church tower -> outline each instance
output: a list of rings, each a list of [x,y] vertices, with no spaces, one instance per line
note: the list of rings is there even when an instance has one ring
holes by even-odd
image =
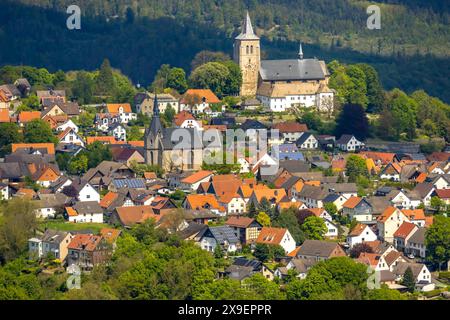
[[[260,66],[260,39],[254,32],[248,11],[247,11],[245,20],[244,20],[241,33],[235,38],[234,47],[234,60],[240,67],[243,80],[240,92],[240,96],[255,96],[256,94],[259,74]]]
[[[163,128],[160,119],[160,114],[157,95],[155,94],[153,109],[153,116],[151,122],[150,127],[146,129],[144,137],[145,159],[146,164],[153,165],[161,165],[162,159],[162,154],[160,153],[158,139],[162,138],[163,132]]]

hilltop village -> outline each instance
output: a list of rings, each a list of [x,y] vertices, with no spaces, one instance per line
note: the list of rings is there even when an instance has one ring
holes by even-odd
[[[312,121],[304,122],[294,115],[302,110],[328,118],[335,112],[338,92],[329,86],[330,72],[325,62],[316,58],[306,59],[300,43],[297,58],[284,60],[261,60],[260,43],[247,12],[240,34],[235,38],[233,58],[242,75],[239,90],[240,103],[231,109],[224,95],[209,88],[188,88],[180,96],[169,90],[156,92],[141,90],[133,96],[133,103],[114,101],[88,105],[69,96],[64,88],[35,89],[24,76],[0,86],[1,163],[0,168],[1,229],[0,236],[1,262],[7,266],[18,259],[40,278],[42,274],[65,277],[76,274],[94,275],[108,265],[114,270],[104,278],[118,276],[122,284],[110,288],[110,292],[120,292],[128,298],[231,298],[248,297],[275,299],[326,299],[326,290],[336,290],[341,298],[412,298],[428,299],[445,296],[450,279],[449,269],[450,147],[426,153],[417,143],[407,141],[369,140],[357,133],[319,134]],[[228,151],[225,145],[228,132],[239,129],[251,138],[260,133],[267,134],[265,145],[255,154],[232,155],[233,163],[206,163],[207,156],[216,155],[223,161]],[[189,294],[176,296],[151,291],[165,281],[164,268],[150,264],[178,258],[186,263],[189,280]],[[348,283],[335,283],[336,287],[308,289],[306,284],[326,269],[332,275],[350,272]],[[227,281],[230,297],[220,296],[210,287]],[[150,274],[139,281],[137,263]],[[180,138],[189,137],[189,143],[179,149]],[[208,270],[201,279],[199,270],[207,263]],[[207,155],[205,151],[212,141],[217,142]],[[34,109],[22,107],[29,103],[32,96]],[[98,278],[88,280],[88,284],[105,281]],[[136,258],[120,264],[124,256]],[[156,244],[167,247],[167,252],[157,248]],[[186,250],[176,254],[169,250]],[[276,168],[268,174],[267,167]]]

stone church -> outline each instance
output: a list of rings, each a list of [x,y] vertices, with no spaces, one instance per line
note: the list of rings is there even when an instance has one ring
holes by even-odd
[[[233,56],[235,61],[241,68],[243,80],[240,92],[241,96],[257,97],[265,108],[274,112],[283,112],[294,106],[314,107],[320,110],[330,111],[333,107],[333,99],[334,93],[328,86],[330,74],[324,61],[314,58],[305,60],[301,44],[297,59],[272,60],[261,60],[260,47],[260,39],[254,32],[248,11],[243,23],[241,32],[235,39]]]
[[[161,122],[157,95],[155,95],[153,106],[153,114],[150,127],[146,129],[144,137],[145,160],[147,164],[160,166],[165,172],[199,170],[203,161],[203,145],[201,133],[197,130],[193,128],[164,128]]]

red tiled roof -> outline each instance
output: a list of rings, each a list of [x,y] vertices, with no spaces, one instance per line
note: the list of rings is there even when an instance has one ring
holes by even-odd
[[[183,104],[186,102],[186,97],[189,96],[197,96],[201,99],[205,98],[206,102],[209,103],[219,103],[221,102],[217,96],[209,89],[190,89],[188,90],[187,90],[183,97],[181,101]]]
[[[263,227],[256,241],[256,243],[279,245],[287,231],[287,229],[283,228],[282,228]]]
[[[12,152],[14,152],[19,149],[31,149],[29,148],[38,149],[47,149],[47,153],[50,154],[55,154],[55,148],[53,143],[13,143],[12,146]]]
[[[203,170],[201,171],[199,171],[181,180],[182,183],[191,184],[198,182],[212,175],[213,173],[214,172]]]
[[[355,208],[361,201],[363,199],[359,197],[350,197],[343,205],[343,207],[351,209]]]
[[[100,242],[102,238],[103,237],[99,236],[88,234],[77,234],[68,245],[68,249],[77,250],[79,250],[94,251]]]
[[[116,200],[119,194],[114,192],[110,191],[101,199],[100,203],[99,203],[102,208],[106,208],[109,207],[112,203],[112,202]]]
[[[247,217],[237,216],[233,216],[229,218],[225,223],[227,225],[235,227],[246,228],[252,223],[255,221],[253,218]]]
[[[21,112],[20,112],[18,117],[18,121],[22,123],[26,123],[36,119],[40,119],[41,117],[41,112],[37,111],[23,111]]]
[[[415,224],[407,222],[403,222],[394,234],[394,237],[405,238],[417,227]]]
[[[132,111],[131,106],[129,103],[126,103],[122,104],[107,104],[107,111],[112,114],[120,113],[119,112],[119,108],[123,107],[123,112],[126,113],[131,113]]]
[[[185,120],[196,120],[195,117],[189,112],[184,110],[177,114],[176,114],[173,121],[175,125],[180,126],[182,125]]]
[[[0,123],[10,122],[9,110],[5,108],[1,108],[3,109],[0,109]]]
[[[280,133],[290,133],[303,132],[307,132],[308,128],[306,124],[301,124],[297,122],[281,122],[283,123],[278,123],[274,125],[273,124],[273,129],[278,129]]]
[[[450,199],[450,189],[436,189],[435,191],[437,195],[440,199]]]

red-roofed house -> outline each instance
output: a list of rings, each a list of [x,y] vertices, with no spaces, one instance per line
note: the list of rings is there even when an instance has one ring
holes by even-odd
[[[137,118],[137,114],[132,112],[131,105],[128,103],[124,103],[122,104],[107,104],[107,112],[112,115],[114,116],[118,115],[121,123],[127,123],[132,120],[136,120]]]
[[[450,189],[436,189],[435,192],[437,197],[438,197],[443,201],[444,201],[446,205],[450,205]]]
[[[409,218],[399,209],[391,206],[391,207],[386,208],[386,210],[378,217],[377,222],[378,236],[385,241],[389,243],[393,243],[394,239],[394,234],[403,223],[404,222],[410,222]]]
[[[238,236],[242,244],[254,243],[258,237],[260,232],[262,228],[262,225],[258,223],[255,219],[241,216],[232,216],[224,223],[234,229]]]
[[[189,89],[183,96],[180,102],[180,109],[190,111],[195,114],[202,113],[210,113],[212,112],[210,104],[217,104],[221,103],[218,97],[209,89]]]
[[[377,240],[377,236],[374,232],[368,225],[360,223],[358,223],[350,232],[348,236],[347,237],[347,244],[351,247],[352,247],[357,244],[362,243],[369,241],[373,241]]]
[[[203,127],[201,121],[197,121],[195,117],[189,112],[185,110],[183,110],[175,116],[173,121],[176,127],[183,128],[195,128],[199,130]]]
[[[394,234],[394,246],[397,250],[402,251],[404,251],[407,246],[409,238],[413,235],[418,228],[415,224],[408,222],[404,222],[401,225]]]
[[[78,145],[84,147],[85,147],[85,143],[81,136],[73,129],[73,128],[69,127],[63,131],[58,134],[59,143],[72,144]]]
[[[281,228],[263,227],[260,232],[258,237],[256,243],[260,244],[275,245],[280,245],[284,249],[286,254],[292,252],[296,247],[296,243],[289,231],[289,230],[285,228]]]
[[[83,270],[92,270],[93,267],[99,264],[104,263],[109,260],[112,251],[106,240],[102,236],[98,236],[90,234],[76,234],[68,246],[68,252],[67,259],[69,268],[74,265],[78,266]]]
[[[18,124],[23,127],[26,123],[33,121],[31,120],[41,119],[41,112],[39,111],[23,111],[19,113],[18,118]]]
[[[392,181],[400,181],[400,178],[401,168],[399,164],[392,162],[391,162],[381,171],[380,176],[381,179],[384,179]]]
[[[7,123],[11,121],[9,113],[9,109],[5,108],[0,108],[0,123]]]
[[[306,124],[301,124],[297,122],[283,122],[275,124],[274,124],[272,128],[278,130],[279,130],[279,132],[285,140],[291,142],[295,142],[299,139],[302,134],[308,131],[308,128]]]
[[[213,176],[213,172],[204,170],[202,170],[192,174],[181,180],[181,183],[179,187],[180,189],[190,191],[194,191],[198,189],[201,183],[210,181],[211,177]]]

